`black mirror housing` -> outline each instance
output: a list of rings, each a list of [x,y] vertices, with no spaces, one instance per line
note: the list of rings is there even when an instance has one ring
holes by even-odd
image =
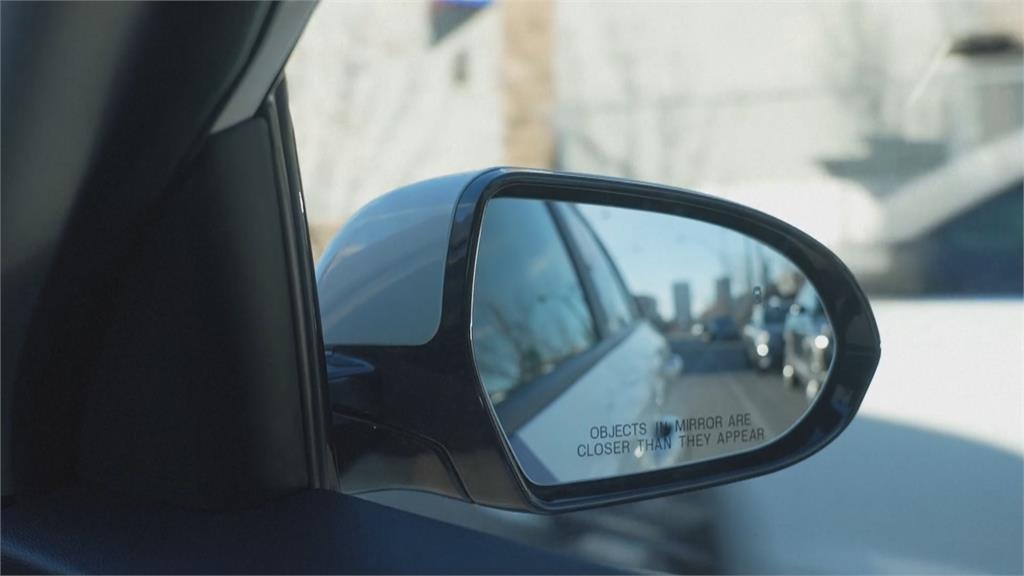
[[[722,199],[692,191],[618,179],[520,169],[498,168],[414,185],[400,191],[404,200],[380,203],[355,216],[318,262],[317,275],[332,414],[328,433],[343,491],[356,492],[394,488],[423,490],[494,507],[526,511],[557,512],[629,501],[703,488],[761,475],[795,464],[826,446],[850,423],[864,397],[880,357],[880,338],[869,303],[850,271],[832,252],[803,232],[769,215]],[[522,470],[503,431],[476,369],[471,339],[471,314],[475,265],[484,209],[491,200],[504,197],[529,198],[634,209],[679,216],[734,230],[767,245],[795,264],[816,288],[834,334],[834,354],[826,382],[804,416],[777,439],[748,451],[658,470],[562,484],[536,485]],[[360,277],[360,262],[375,272]],[[409,210],[421,201],[423,210]]]

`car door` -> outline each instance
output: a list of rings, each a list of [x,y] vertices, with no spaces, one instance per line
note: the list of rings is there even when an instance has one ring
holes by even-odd
[[[582,216],[570,206],[542,201],[503,202],[499,199],[489,206],[479,252],[474,302],[474,346],[479,370],[507,434],[526,471],[536,483],[554,483],[563,478],[608,476],[653,466],[654,453],[629,459],[607,457],[633,451],[633,439],[647,434],[645,420],[657,413],[665,392],[667,373],[656,369],[671,362],[666,341],[645,321],[637,317],[620,273]],[[579,413],[598,423],[587,432],[592,442],[575,445],[544,442],[543,438],[575,436]],[[530,234],[510,233],[515,226]]]
[[[323,348],[298,167],[282,67],[315,5],[304,3],[154,4],[2,4],[3,197],[3,571],[28,573],[397,572],[600,572],[606,569],[337,493],[325,431],[328,412]]]

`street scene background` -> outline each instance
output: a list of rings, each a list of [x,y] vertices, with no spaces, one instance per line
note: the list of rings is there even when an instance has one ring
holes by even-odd
[[[622,176],[699,190],[759,208],[807,232],[842,256],[869,293],[882,337],[882,360],[860,413],[842,437],[807,461],[768,476],[670,498],[553,517],[503,513],[423,495],[395,493],[366,495],[380,502],[629,569],[710,572],[951,573],[1024,571],[1024,394],[1021,208],[1024,148],[1024,4],[1016,1],[854,2],[608,2],[451,0],[398,2],[324,2],[318,7],[286,70],[314,257],[356,209],[383,193],[416,180],[495,165],[512,165]]]

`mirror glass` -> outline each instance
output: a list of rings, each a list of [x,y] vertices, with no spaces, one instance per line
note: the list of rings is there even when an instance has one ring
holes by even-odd
[[[791,262],[771,248],[736,231],[679,216],[614,207],[520,198],[495,198],[485,208],[475,264],[471,337],[477,370],[510,445],[525,474],[536,484],[553,485],[648,471],[735,454],[773,442],[806,414],[825,381],[833,354],[833,333],[815,289]]]

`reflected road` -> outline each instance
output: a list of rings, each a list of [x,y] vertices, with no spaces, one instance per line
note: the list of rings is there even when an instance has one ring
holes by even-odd
[[[667,391],[663,409],[665,415],[682,420],[720,415],[723,419],[720,426],[705,427],[695,433],[710,434],[705,445],[698,437],[695,443],[684,443],[683,460],[700,459],[740,451],[775,439],[796,422],[809,406],[809,401],[801,390],[788,388],[779,374],[761,374],[751,370],[695,374],[684,373]],[[755,439],[717,443],[718,433],[729,430],[729,418],[735,416],[742,420],[744,414],[749,414],[749,424],[738,427],[744,429],[763,428],[763,440],[759,440],[756,433],[752,434]]]

